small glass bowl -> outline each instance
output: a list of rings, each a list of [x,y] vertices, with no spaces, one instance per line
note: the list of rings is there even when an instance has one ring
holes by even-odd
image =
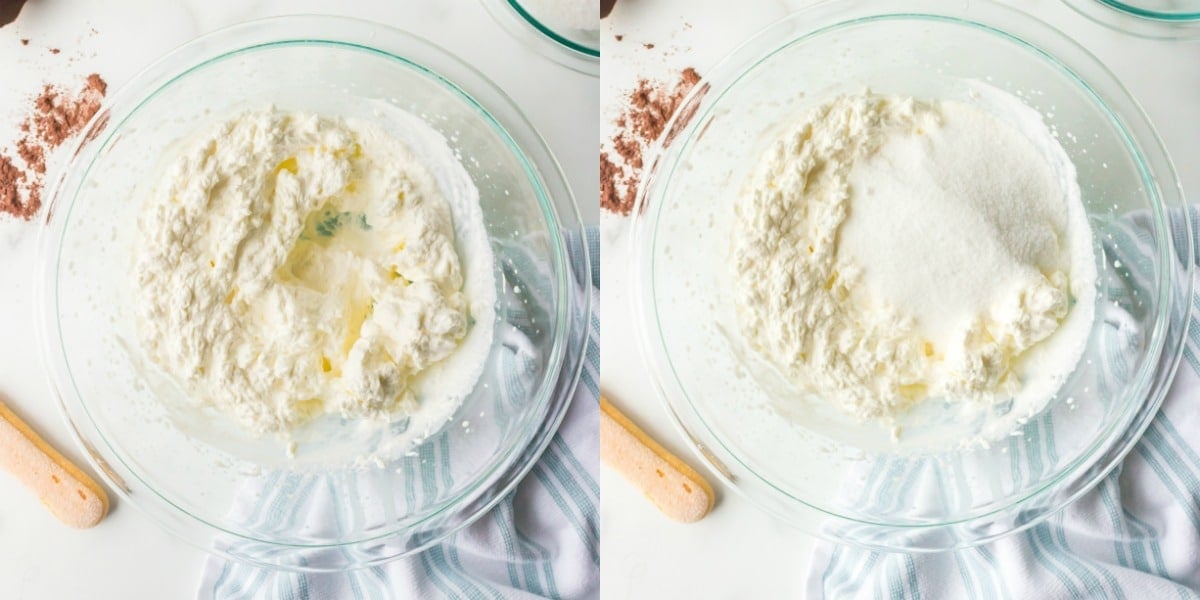
[[[418,552],[477,519],[517,484],[553,437],[578,380],[591,304],[581,282],[591,281],[586,261],[571,261],[568,238],[584,234],[577,207],[555,159],[525,117],[495,85],[453,55],[411,34],[370,22],[322,16],[294,16],[244,23],[194,40],[161,59],[115,93],[87,128],[71,160],[54,179],[41,244],[40,320],[41,346],[52,386],[70,426],[100,472],[121,498],[193,544],[236,560],[285,569],[329,571],[372,565]],[[492,260],[496,294],[494,333],[482,374],[449,423],[414,447],[392,450],[364,469],[356,451],[372,452],[356,425],[332,416],[321,419],[321,440],[337,450],[287,458],[281,441],[250,437],[224,416],[196,410],[179,387],[166,384],[140,348],[131,304],[133,253],[145,186],[162,176],[156,168],[178,140],[242,110],[269,106],[368,119],[389,130],[398,108],[442,135],[477,189]],[[383,437],[400,433],[403,422],[391,425]]]
[[[1113,29],[1141,37],[1160,39],[1179,39],[1184,40],[1200,38],[1200,2],[1193,0],[1062,0],[1072,9],[1091,20]]]
[[[599,76],[600,63],[599,5],[595,7],[594,22],[588,27],[578,27],[578,23],[556,22],[555,15],[545,14],[549,0],[480,0],[498,23],[517,39],[533,48],[539,53],[573,70],[593,76]]]
[[[633,299],[639,343],[670,417],[703,463],[726,485],[785,521],[826,539],[883,550],[938,551],[980,544],[1039,522],[1088,490],[1126,455],[1157,411],[1181,356],[1192,284],[1192,230],[1174,168],[1152,126],[1133,99],[1099,61],[1057,30],[1019,11],[992,2],[946,3],[935,0],[907,0],[885,4],[851,1],[823,3],[783,19],[746,42],[708,73],[681,105],[651,157],[632,225],[631,252],[636,259]],[[965,100],[963,85],[975,80],[1015,95],[1043,116],[1076,167],[1093,238],[1098,277],[1096,315],[1082,360],[1046,408],[1007,437],[984,447],[926,448],[914,453],[888,441],[888,428],[843,417],[836,428],[761,377],[741,353],[732,297],[728,248],[734,201],[748,173],[785,123],[794,122],[806,109],[834,95],[868,87],[879,93]]]

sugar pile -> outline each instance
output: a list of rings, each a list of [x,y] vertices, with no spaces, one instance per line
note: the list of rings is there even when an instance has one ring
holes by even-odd
[[[1013,99],[1005,110],[1020,121],[1016,127],[973,105],[952,101],[925,102],[867,92],[838,98],[816,108],[769,149],[737,204],[733,265],[740,322],[748,343],[800,385],[856,417],[892,419],[926,398],[985,403],[1022,394],[1029,380],[1054,381],[1071,372],[1083,349],[1093,309],[1095,273],[1089,228],[1071,163],[1035,112]],[[1033,366],[1023,359],[1034,346],[1054,347]],[[1027,409],[1049,399],[1041,384],[1038,398],[1029,400]]]

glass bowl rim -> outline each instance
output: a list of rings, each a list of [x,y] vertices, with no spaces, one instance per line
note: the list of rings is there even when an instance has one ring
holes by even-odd
[[[538,31],[571,50],[577,52],[584,54],[590,57],[599,58],[601,51],[599,48],[594,48],[575,42],[560,35],[553,29],[530,13],[521,3],[519,0],[506,0],[510,7]]]
[[[1062,0],[1070,9],[1091,21],[1115,31],[1143,38],[1169,40],[1194,40],[1200,37],[1200,9],[1178,12],[1172,12],[1142,8],[1120,0]]]
[[[1095,0],[1103,4],[1126,13],[1136,16],[1149,19],[1173,22],[1191,22],[1200,19],[1200,11],[1169,12],[1144,8],[1117,0]]]
[[[493,19],[514,38],[524,46],[530,47],[540,54],[572,70],[594,77],[599,77],[601,49],[599,44],[594,48],[567,38],[535,17],[521,5],[520,0],[480,0]]]

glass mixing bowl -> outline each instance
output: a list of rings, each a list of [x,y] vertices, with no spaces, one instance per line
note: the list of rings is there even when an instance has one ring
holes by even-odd
[[[541,54],[569,68],[593,76],[599,76],[600,56],[599,5],[595,4],[592,17],[594,21],[582,28],[582,23],[553,13],[553,7],[558,0],[480,0],[491,14],[509,33]],[[562,4],[576,4],[578,0],[571,0]]]
[[[591,301],[579,283],[591,281],[586,261],[571,261],[571,253],[587,250],[569,241],[583,234],[577,208],[561,171],[540,137],[512,102],[486,78],[444,50],[410,34],[376,24],[343,18],[296,16],[246,23],[199,38],[158,61],[113,95],[87,129],[72,159],[54,180],[41,247],[40,317],[45,363],[68,422],[98,468],[120,497],[194,544],[242,561],[291,569],[333,570],[370,565],[419,551],[481,516],[523,477],[556,431],[578,378]],[[174,144],[239,111],[270,105],[366,119],[398,133],[397,114],[418,119],[441,135],[478,190],[496,290],[493,334],[482,374],[450,422],[414,446],[377,452],[392,435],[404,435],[407,421],[391,424],[381,439],[362,436],[356,425],[328,416],[308,427],[310,441],[290,460],[280,440],[250,437],[225,417],[201,411],[149,363],[139,345],[132,302],[132,257],[146,185],[154,185]],[[446,190],[460,228],[461,205]],[[358,457],[376,454],[366,467]]]
[[[1157,410],[1180,356],[1192,283],[1192,234],[1174,169],[1153,128],[1134,100],[1097,60],[1060,32],[1018,11],[988,2],[959,3],[912,0],[897,3],[827,2],[781,20],[745,43],[713,69],[684,101],[651,158],[632,226],[631,252],[637,257],[634,296],[640,346],[671,418],[715,477],[781,519],[825,538],[874,548],[933,551],[978,544],[1032,525],[1088,490],[1128,452]],[[1076,166],[1092,234],[1098,277],[1096,312],[1083,358],[1045,410],[1002,439],[983,447],[942,446],[913,450],[892,442],[885,426],[829,416],[778,391],[739,350],[730,281],[729,240],[733,203],[750,170],[780,129],[832,95],[869,87],[876,92],[971,101],[963,88],[978,81],[1013,94],[1043,115]]]
[[[1096,22],[1115,29],[1143,37],[1166,39],[1194,39],[1200,36],[1200,0],[1063,0],[1066,4],[1079,13]]]

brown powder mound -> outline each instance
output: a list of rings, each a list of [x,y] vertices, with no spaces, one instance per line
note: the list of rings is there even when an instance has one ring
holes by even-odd
[[[45,160],[45,152],[42,146],[35,143],[30,138],[26,137],[18,141],[17,148],[17,153],[25,163],[27,168],[39,174],[44,174],[46,169]]]
[[[87,89],[98,93],[102,98],[107,92],[107,83],[99,74],[93,73],[88,76],[86,80]]]
[[[38,207],[33,207],[31,211],[21,197],[20,190],[25,179],[24,173],[13,164],[9,157],[0,154],[0,211],[8,214],[27,219],[36,213]]]
[[[42,204],[42,189],[40,181],[38,184],[29,186],[24,206],[25,215],[17,215],[27,221],[30,220],[40,211]]]
[[[642,80],[630,99],[632,108],[628,114],[628,122],[638,138],[648,141],[656,140],[660,135],[686,95],[701,78],[695,69],[689,67],[681,72],[681,78],[673,90],[669,93],[663,88],[651,87],[648,81]]]
[[[643,167],[642,149],[640,142],[628,137],[619,137],[612,140],[614,149],[624,162],[625,165],[632,169],[639,170]]]
[[[633,181],[631,186],[628,178],[622,181],[623,169],[611,160],[609,153],[603,151],[600,155],[600,205],[603,210],[623,215],[629,215],[636,200],[637,182]],[[618,182],[625,188],[623,192],[618,189]]]
[[[49,85],[45,86],[41,95],[36,99],[36,111],[27,119],[26,123],[31,123],[38,139],[44,144],[55,148],[80,130],[97,111],[106,92],[106,83],[96,74],[89,76],[83,90],[75,98],[64,98],[62,92]]]
[[[107,91],[107,84],[97,73],[88,76],[83,87],[78,94],[71,96],[54,86],[47,84],[33,102],[32,110],[19,125],[23,136],[16,142],[15,153],[25,167],[18,168],[12,153],[0,153],[0,213],[29,221],[40,210],[42,189],[48,155],[81,130],[98,110]]]
[[[698,72],[692,67],[682,70],[678,81],[670,88],[667,84],[642,79],[629,95],[624,109],[615,121],[618,131],[610,141],[612,150],[619,160],[614,160],[610,153],[602,151],[600,160],[601,194],[600,202],[603,209],[616,214],[629,215],[633,209],[644,165],[644,153],[663,133],[665,128],[683,100],[700,79]]]

